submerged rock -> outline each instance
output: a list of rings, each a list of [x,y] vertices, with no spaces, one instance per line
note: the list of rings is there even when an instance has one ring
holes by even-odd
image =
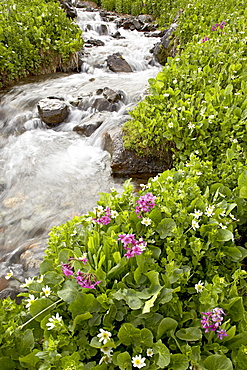
[[[47,124],[52,126],[57,125],[62,122],[66,119],[69,113],[69,108],[68,104],[60,99],[54,98],[48,99],[50,98],[47,98],[40,100],[37,106],[38,107],[38,111],[42,120]]]
[[[132,72],[132,69],[125,59],[122,57],[120,53],[116,53],[107,57],[107,65],[110,70],[117,73],[120,72],[128,73]]]

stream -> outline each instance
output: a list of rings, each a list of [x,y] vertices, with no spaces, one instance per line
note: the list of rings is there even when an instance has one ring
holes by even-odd
[[[1,92],[0,97],[0,265],[0,291],[6,286],[7,282],[3,277],[11,270],[21,280],[36,273],[45,248],[45,244],[50,229],[54,226],[63,223],[74,216],[86,213],[96,205],[100,192],[109,192],[112,187],[120,191],[123,183],[126,179],[115,178],[111,175],[110,154],[102,147],[102,135],[110,129],[117,127],[127,120],[128,110],[134,107],[145,96],[148,86],[148,79],[156,76],[161,66],[150,66],[151,55],[150,50],[158,40],[154,37],[145,37],[144,32],[132,31],[117,27],[116,22],[102,20],[98,11],[91,11],[77,9],[78,16],[76,21],[82,30],[84,40],[95,39],[104,41],[104,46],[96,46],[88,47],[80,73],[68,74],[59,73],[47,76],[29,78]],[[81,122],[92,122],[99,113],[88,104],[81,108],[71,104],[68,118],[57,127],[49,128],[40,118],[36,104],[42,99],[51,96],[62,97],[67,103],[87,97],[87,101],[97,90],[106,88],[123,91],[124,99],[116,112],[102,112],[103,124],[89,137],[80,135],[72,129]],[[132,68],[133,73],[114,73],[107,67],[106,60],[108,56],[119,52]],[[122,36],[117,39],[111,36],[118,30]]]

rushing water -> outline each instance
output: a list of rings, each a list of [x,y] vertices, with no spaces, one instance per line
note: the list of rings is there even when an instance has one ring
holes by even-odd
[[[29,79],[2,93],[0,107],[0,249],[2,277],[9,268],[20,275],[23,270],[17,257],[25,249],[36,245],[47,237],[50,228],[63,222],[77,214],[86,213],[95,206],[101,192],[108,192],[112,186],[120,190],[123,180],[115,179],[111,176],[109,153],[102,149],[102,133],[121,124],[126,117],[127,111],[143,98],[148,86],[148,79],[156,75],[160,67],[150,65],[150,50],[157,41],[154,37],[147,37],[141,32],[118,29],[122,37],[118,39],[111,37],[117,30],[115,22],[103,22],[98,12],[89,12],[79,9],[77,21],[84,32],[84,39],[97,39],[104,42],[105,46],[87,48],[88,54],[79,74],[61,74]],[[69,117],[55,129],[50,129],[41,121],[37,109],[38,100],[51,96],[61,96],[69,103],[80,97],[91,97],[97,89],[105,87],[123,91],[125,98],[118,112],[105,112],[101,115],[104,121],[91,137],[80,136],[72,129],[81,122],[88,122],[98,114],[89,106],[79,109],[71,104]],[[113,73],[107,67],[106,60],[107,56],[117,52],[121,53],[132,68],[133,73]]]

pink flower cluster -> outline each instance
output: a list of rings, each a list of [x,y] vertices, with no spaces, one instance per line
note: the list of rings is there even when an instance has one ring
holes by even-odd
[[[212,26],[212,31],[217,31],[219,27],[221,30],[222,30],[226,24],[226,22],[222,21],[220,24],[216,23],[216,24]]]
[[[84,288],[93,289],[95,289],[95,286],[99,284],[102,281],[97,281],[97,277],[94,274],[90,273],[84,273],[79,270],[77,272],[77,276],[74,278],[77,280],[78,284]]]
[[[104,225],[108,225],[111,221],[111,214],[110,207],[106,207],[104,211],[103,212],[104,214],[98,218],[94,218],[93,221],[97,222],[96,223]]]
[[[84,273],[79,270],[77,271],[76,276],[72,266],[71,261],[72,260],[82,261],[85,265],[87,263],[87,259],[85,258],[78,259],[76,258],[70,258],[68,263],[62,263],[62,271],[65,276],[68,277],[72,276],[77,280],[78,284],[84,288],[92,289],[96,288],[94,287],[102,281],[97,281],[97,277],[94,274],[90,273]]]
[[[202,44],[203,43],[209,40],[209,37],[205,36],[202,40]]]
[[[138,200],[136,202],[138,205],[135,210],[135,211],[139,218],[141,218],[141,212],[149,212],[155,205],[155,201],[156,197],[151,193],[147,193],[143,196],[140,196]]]
[[[118,240],[120,240],[123,244],[125,250],[127,250],[126,254],[123,255],[128,259],[135,256],[136,255],[140,255],[146,248],[146,241],[145,243],[141,237],[139,240],[136,240],[135,238],[135,234],[121,234],[117,235],[119,236]]]
[[[202,313],[203,315],[201,322],[203,329],[205,329],[205,333],[206,333],[210,331],[216,331],[218,336],[222,341],[223,337],[223,336],[227,336],[227,335],[226,331],[221,329],[220,327],[222,324],[224,318],[223,315],[225,315],[225,314],[222,308],[215,308],[211,310],[213,311],[204,312]]]

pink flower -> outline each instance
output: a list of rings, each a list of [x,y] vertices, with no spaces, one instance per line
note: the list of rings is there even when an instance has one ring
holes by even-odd
[[[226,338],[228,336],[225,330],[217,330],[217,333],[219,334],[217,334],[220,340],[222,340],[224,335]]]
[[[73,275],[74,273],[70,264],[71,263],[66,263],[68,264],[62,264],[62,271],[64,275],[68,277],[69,276]]]

